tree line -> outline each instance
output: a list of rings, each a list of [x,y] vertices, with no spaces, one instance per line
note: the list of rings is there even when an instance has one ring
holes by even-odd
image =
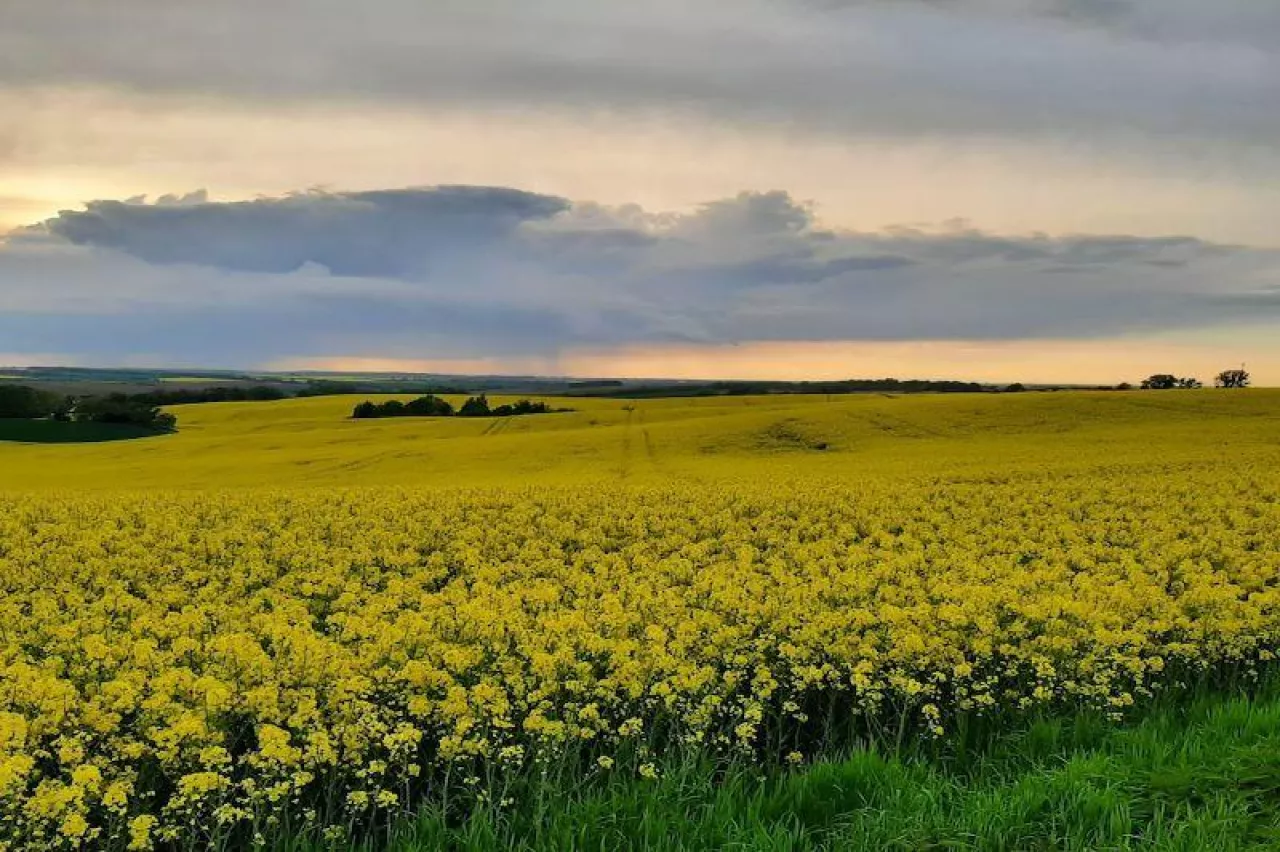
[[[29,386],[0,384],[0,419],[43,419],[67,422],[89,422],[138,426],[159,431],[173,431],[176,426],[176,417],[162,410],[158,406],[121,393],[115,393],[101,396],[77,397],[53,393]]]
[[[300,397],[309,397],[357,394],[407,394],[414,393],[432,395],[462,395],[468,392],[468,388],[442,384],[407,384],[402,381],[338,380],[309,379],[304,386],[294,391],[293,395]]]
[[[414,416],[423,417],[499,417],[566,412],[571,410],[553,408],[544,403],[522,399],[514,403],[491,407],[485,394],[469,397],[456,411],[448,401],[431,394],[406,402],[395,400],[379,403],[366,400],[355,407],[351,415],[355,419]]]
[[[1145,390],[1194,389],[1203,387],[1203,383],[1193,377],[1178,377],[1173,374],[1154,374],[1142,381],[1140,387]],[[1214,386],[1220,388],[1245,388],[1250,385],[1251,377],[1244,368],[1221,371],[1214,379]]]
[[[268,401],[284,399],[289,396],[283,390],[265,385],[245,386],[214,386],[195,388],[167,389],[143,392],[129,395],[132,400],[136,402],[161,406],[168,405],[245,401]]]
[[[465,390],[444,386],[422,386],[406,388],[389,382],[385,385],[339,381],[309,381],[305,386],[296,389],[265,385],[216,385],[200,387],[165,388],[129,394],[130,399],[136,402],[160,406],[228,402],[274,401],[297,397],[313,397],[359,393],[388,393],[465,394]]]
[[[946,380],[901,380],[894,378],[820,381],[741,380],[731,381],[686,382],[666,385],[646,385],[592,393],[591,396],[622,399],[789,394],[831,395],[876,392],[902,393],[983,393],[992,389],[980,383]]]

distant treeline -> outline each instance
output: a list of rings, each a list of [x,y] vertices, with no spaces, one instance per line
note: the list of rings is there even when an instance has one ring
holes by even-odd
[[[565,412],[571,409],[555,409],[542,402],[535,402],[525,399],[491,408],[485,395],[470,397],[456,411],[448,401],[434,395],[429,394],[407,402],[395,400],[382,403],[367,401],[361,403],[354,408],[352,418],[365,419],[391,417],[448,417],[452,416],[469,417],[498,417]]]
[[[136,402],[163,406],[171,405],[239,401],[267,401],[285,399],[288,395],[282,389],[266,386],[210,386],[201,388],[166,389],[133,394],[128,397]]]
[[[0,384],[0,418],[37,420],[42,419],[73,422],[87,422],[134,425],[161,431],[172,431],[176,425],[176,417],[160,410],[157,406],[120,393],[80,398],[53,393],[28,386]]]
[[[312,381],[297,390],[265,385],[241,385],[196,387],[176,389],[162,389],[131,394],[130,398],[141,403],[164,405],[249,401],[273,401],[293,397],[313,397],[359,393],[384,393],[463,394],[467,391],[448,387],[415,387],[405,388],[394,384],[358,383],[338,381]]]
[[[161,406],[225,402],[272,401],[294,397],[313,397],[359,393],[385,393],[462,394],[466,391],[449,388],[402,388],[391,384],[385,387],[353,384],[348,382],[333,381],[329,382],[310,382],[305,386],[294,391],[266,385],[221,385],[173,389],[168,388],[129,394],[128,398],[138,403]]]
[[[308,380],[307,384],[296,392],[295,396],[304,397],[339,395],[348,395],[357,393],[374,394],[382,393],[440,395],[446,394],[455,395],[462,395],[468,392],[465,388],[446,386],[405,385],[404,383],[391,382],[319,380]]]
[[[843,394],[873,392],[912,393],[975,393],[990,392],[992,388],[975,382],[915,380],[901,380],[888,378],[872,380],[808,381],[793,382],[781,381],[726,381],[633,387],[611,392],[602,392],[591,395],[624,398],[644,398],[786,394]]]

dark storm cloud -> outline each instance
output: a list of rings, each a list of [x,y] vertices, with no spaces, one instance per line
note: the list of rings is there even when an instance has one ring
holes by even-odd
[[[521,222],[553,216],[569,206],[563,199],[500,188],[455,186],[420,190],[413,189],[347,193],[310,193],[284,198],[220,204],[208,203],[204,194],[162,197],[153,205],[108,201],[92,201],[85,211],[65,211],[46,224],[49,232],[76,244],[116,249],[152,263],[191,263],[239,271],[287,273],[313,262],[339,275],[403,277],[460,253],[482,252],[484,245],[503,241]]]
[[[501,188],[444,187],[343,194],[310,193],[244,203],[212,203],[197,195],[153,205],[101,201],[12,235],[0,248],[0,329],[8,351],[73,351],[106,357],[126,348],[199,361],[221,345],[225,356],[247,365],[287,356],[366,353],[387,357],[454,357],[551,353],[565,347],[682,341],[987,339],[1087,338],[1280,317],[1280,253],[1177,237],[993,235],[957,224],[939,232],[900,228],[871,233],[824,229],[810,208],[781,193],[744,193],[683,215],[646,213],[635,206],[612,208]]]

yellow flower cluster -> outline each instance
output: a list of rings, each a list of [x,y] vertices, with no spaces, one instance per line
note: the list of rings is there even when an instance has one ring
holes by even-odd
[[[822,726],[897,720],[913,736],[940,735],[958,713],[1073,702],[1119,711],[1161,685],[1215,667],[1254,667],[1280,645],[1280,480],[1234,467],[1185,464],[1176,472],[883,483],[827,482],[477,491],[353,490],[85,496],[0,496],[0,847],[70,848],[96,842],[132,849],[254,832],[288,810],[292,824],[333,825],[406,806],[434,778],[478,784],[523,771],[549,755],[580,753],[589,772],[624,766],[656,778],[659,750],[673,743],[800,763]]]

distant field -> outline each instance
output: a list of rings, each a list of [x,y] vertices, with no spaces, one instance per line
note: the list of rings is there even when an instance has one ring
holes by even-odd
[[[1170,464],[1230,463],[1234,458],[1260,467],[1280,461],[1280,391],[1257,390],[1240,393],[1210,391],[929,396],[738,397],[636,401],[546,398],[551,405],[575,409],[570,413],[499,419],[421,419],[349,420],[350,409],[362,399],[412,398],[358,395],[172,407],[180,432],[108,448],[0,446],[6,488],[119,488],[126,470],[130,487],[173,488],[407,485],[430,487],[750,481],[767,478],[849,481],[886,477],[956,478],[1045,474],[1046,470],[1162,469]],[[515,397],[491,397],[495,405]]]
[[[72,848],[96,833],[107,848],[247,848],[364,849],[947,849],[1036,850],[1263,848],[1280,836],[1280,707],[1280,390],[1171,392],[729,397],[668,400],[545,399],[574,412],[519,417],[349,419],[363,395],[177,406],[178,433],[95,445],[0,443],[0,839],[15,849]],[[1112,735],[1157,710],[1133,735]]]

